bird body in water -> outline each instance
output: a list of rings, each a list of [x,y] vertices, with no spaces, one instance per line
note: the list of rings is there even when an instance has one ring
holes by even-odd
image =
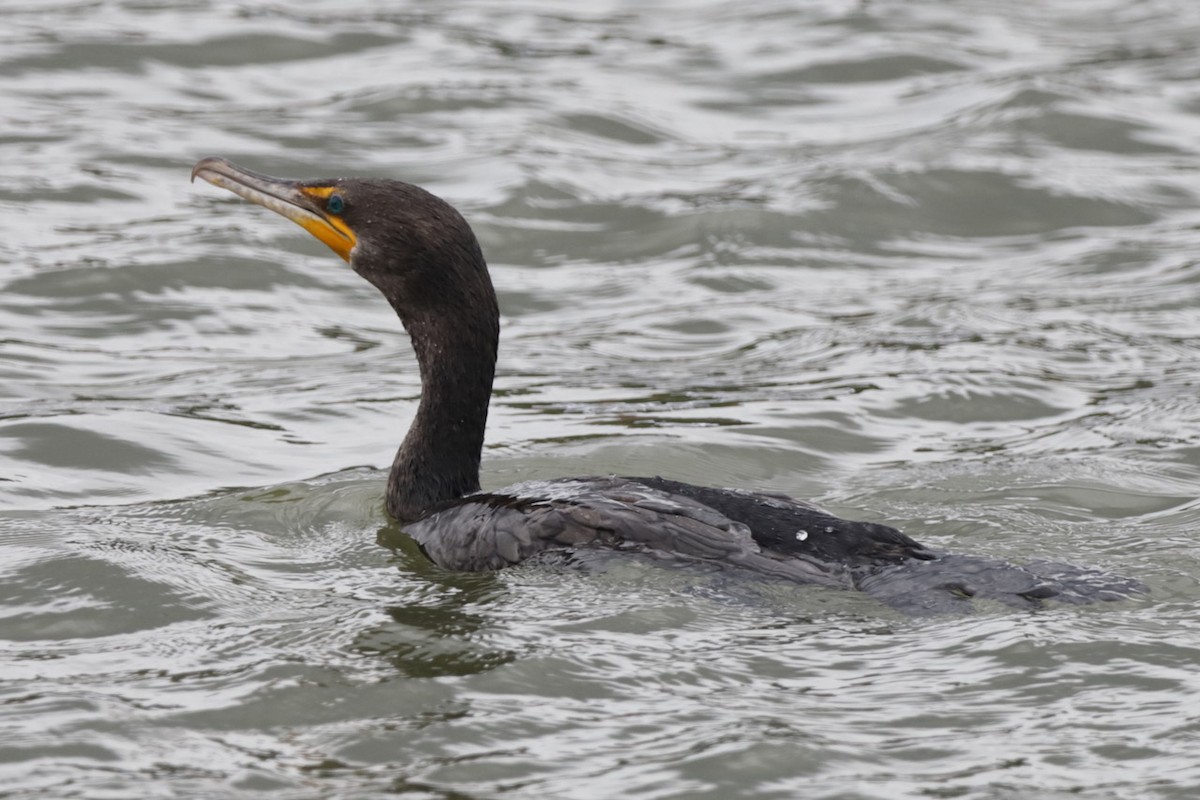
[[[420,370],[422,393],[416,414],[392,464],[387,485],[386,507],[437,565],[456,570],[491,570],[512,565],[547,551],[602,547],[703,564],[730,566],[801,583],[862,590],[895,607],[913,612],[969,609],[970,598],[990,598],[1014,606],[1034,606],[1051,597],[1072,603],[1121,598],[1140,590],[1138,582],[1063,564],[1012,565],[995,559],[946,553],[928,548],[890,526],[840,519],[814,505],[779,494],[701,487],[665,479],[604,476],[531,481],[484,494],[479,488],[480,459],[497,355],[499,320],[497,300],[481,249],[469,225],[453,207],[419,187],[393,180],[352,178],[294,181],[254,173],[220,158],[204,158],[191,174],[293,220],[327,245],[385,296],[410,336]]]

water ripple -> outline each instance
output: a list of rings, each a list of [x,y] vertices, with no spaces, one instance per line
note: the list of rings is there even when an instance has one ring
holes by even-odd
[[[1190,796],[1197,781],[1194,716],[1182,701],[1196,693],[1200,449],[1197,141],[1200,14],[1190,4],[1096,0],[1004,7],[965,3],[723,2],[444,4],[179,2],[111,3],[9,3],[0,37],[0,155],[0,541],[5,603],[0,604],[0,774],[13,796],[195,796],[838,797]],[[581,573],[540,565],[493,575],[448,574],[431,566],[382,510],[384,473],[421,389],[406,338],[372,288],[297,231],[237,201],[187,187],[189,165],[212,153],[286,176],[369,173],[420,182],[463,208],[482,238],[500,296],[504,330],[483,475],[486,486],[567,473],[659,473],[703,483],[770,488],[819,499],[845,514],[895,523],[935,544],[1020,560],[1033,554],[1115,569],[1147,581],[1154,594],[1126,605],[1013,614],[989,608],[968,619],[907,621],[859,597],[616,562]]]

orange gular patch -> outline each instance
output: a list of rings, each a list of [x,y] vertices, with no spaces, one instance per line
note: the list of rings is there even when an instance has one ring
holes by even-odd
[[[316,238],[323,242],[344,260],[349,262],[351,252],[357,243],[357,238],[353,231],[338,214],[326,211],[318,215],[306,216],[294,220]],[[314,201],[315,206],[322,208],[326,206],[329,198],[337,188],[332,186],[323,186],[319,187],[304,187],[299,190]]]

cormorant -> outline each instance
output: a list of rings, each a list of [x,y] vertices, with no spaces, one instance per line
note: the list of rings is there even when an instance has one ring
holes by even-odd
[[[1143,588],[1135,581],[1061,564],[1013,565],[995,559],[939,552],[888,526],[840,519],[809,503],[778,494],[696,486],[656,477],[579,477],[525,482],[491,492],[480,492],[479,467],[500,331],[497,300],[480,246],[467,222],[452,206],[419,187],[393,180],[352,178],[293,181],[245,170],[220,157],[199,160],[191,174],[296,222],[328,246],[385,296],[412,339],[423,389],[416,415],[395,457],[387,484],[386,507],[435,564],[454,570],[490,570],[512,565],[548,550],[607,547],[696,563],[730,565],[795,582],[861,590],[895,607],[915,613],[969,608],[969,598],[990,598],[1015,606],[1035,606],[1050,597],[1072,602],[1122,598]]]

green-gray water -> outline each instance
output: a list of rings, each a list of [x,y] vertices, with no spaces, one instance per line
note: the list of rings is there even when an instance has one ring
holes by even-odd
[[[1200,4],[1127,0],[852,2],[242,2],[0,2],[0,798],[969,798],[1196,798],[1200,780]],[[385,472],[420,391],[407,338],[377,293],[298,227],[187,178],[193,161],[209,154],[284,176],[377,175],[417,182],[461,207],[481,237],[499,293],[504,329],[484,467],[487,488],[526,478],[617,472],[788,492],[960,552],[1066,560],[1141,578],[1153,594],[1130,602],[1022,613],[986,606],[970,617],[906,619],[862,597],[618,562],[596,575],[530,567],[480,576],[432,569],[381,511]]]

